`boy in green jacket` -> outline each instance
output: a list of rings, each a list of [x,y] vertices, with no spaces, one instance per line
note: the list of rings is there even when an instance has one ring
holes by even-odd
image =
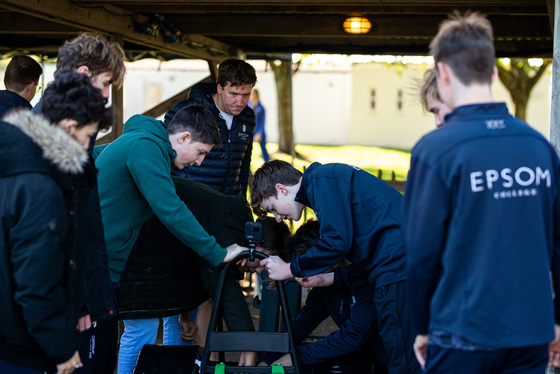
[[[179,111],[166,129],[161,121],[146,116],[136,115],[130,118],[125,125],[124,134],[104,149],[96,159],[96,165],[99,170],[98,179],[100,200],[111,279],[115,283],[119,282],[121,273],[142,226],[153,214],[179,239],[214,266],[230,261],[246,248],[234,244],[225,249],[218,245],[214,237],[208,235],[187,207],[178,196],[170,174],[173,167],[181,169],[188,165],[199,165],[215,144],[221,145],[220,135],[212,113],[203,106],[193,105]]]

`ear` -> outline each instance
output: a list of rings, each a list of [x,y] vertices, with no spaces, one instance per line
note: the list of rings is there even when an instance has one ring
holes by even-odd
[[[63,128],[67,133],[72,134],[76,131],[77,125],[77,121],[73,119],[66,118],[58,122],[58,126]]]
[[[493,71],[491,78],[491,79],[490,83],[492,84],[494,82],[498,75],[498,70],[497,66],[494,66]]]
[[[31,82],[26,85],[25,90],[28,95],[33,94],[35,94],[36,89],[35,88],[36,84],[33,82]]]
[[[192,137],[190,132],[189,131],[185,131],[180,133],[177,140],[179,144],[183,144],[186,142],[190,141]]]
[[[286,186],[281,183],[277,183],[275,186],[276,191],[279,193],[286,195],[288,191],[287,190]]]
[[[91,76],[91,73],[88,67],[84,65],[77,67],[76,70],[77,73],[86,74],[88,77]]]
[[[450,75],[449,66],[443,62],[442,63],[441,61],[437,63],[438,74],[440,79],[442,83],[446,85],[449,84],[450,79]]]

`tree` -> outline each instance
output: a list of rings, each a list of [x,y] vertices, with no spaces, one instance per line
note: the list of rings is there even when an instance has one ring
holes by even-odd
[[[515,116],[526,121],[527,111],[527,107],[531,91],[544,73],[552,61],[544,59],[542,65],[536,66],[529,64],[528,59],[519,59],[510,59],[508,64],[506,59],[497,59],[498,75],[500,80],[509,92],[515,107]]]
[[[301,60],[296,63],[293,69],[292,64],[291,57],[289,60],[276,60],[269,63],[275,77],[277,91],[278,109],[278,139],[279,151],[292,155],[295,155],[293,140],[292,105],[292,77],[297,71],[300,65]]]

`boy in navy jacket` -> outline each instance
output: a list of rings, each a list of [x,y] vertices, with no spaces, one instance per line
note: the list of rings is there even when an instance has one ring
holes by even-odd
[[[313,163],[303,174],[287,162],[276,160],[266,163],[255,172],[251,194],[252,206],[257,214],[263,216],[271,212],[278,221],[285,219],[299,220],[305,206],[312,207],[320,224],[321,239],[304,254],[287,263],[276,256],[269,257],[261,262],[268,272],[271,279],[282,280],[293,277],[304,277],[316,275],[330,269],[343,257],[366,274],[367,283],[375,284],[374,306],[379,318],[378,326],[389,361],[389,372],[400,373],[420,372],[419,367],[412,352],[412,336],[409,332],[408,309],[405,303],[405,259],[400,224],[402,205],[402,194],[372,175],[358,168],[342,164],[326,164]]]
[[[374,291],[374,286],[368,283],[355,289],[337,288],[333,286],[323,287],[315,287],[310,290],[305,303],[292,323],[296,344],[301,343],[317,326],[330,316],[339,328],[321,340],[309,344],[299,345],[297,351],[299,364],[305,367],[338,358],[363,348],[368,350],[367,354],[369,361],[373,362],[376,374],[387,373],[387,360],[380,337],[377,330],[377,317],[371,296]],[[262,223],[264,241],[256,249],[270,255],[276,255],[286,261],[290,260],[306,252],[320,239],[320,226],[318,220],[309,220],[302,224],[295,234],[291,237],[288,225],[283,222],[277,222],[273,217],[258,220]],[[290,354],[266,353],[260,359],[261,363],[271,364],[277,360],[285,366],[292,366]],[[339,261],[340,266],[345,266],[346,260]],[[263,270],[260,266],[255,269],[259,274]],[[257,264],[252,266],[260,265],[256,259]]]
[[[408,301],[413,308],[411,324],[416,337],[415,352],[426,373],[543,373],[548,361],[547,343],[554,339],[554,325],[560,321],[559,308],[553,305],[550,274],[557,292],[560,288],[558,276],[558,234],[560,227],[560,197],[558,187],[560,164],[555,151],[545,138],[520,120],[510,115],[504,103],[493,103],[490,87],[496,73],[491,23],[484,17],[475,13],[463,17],[458,15],[444,22],[430,46],[436,65],[438,90],[442,100],[453,110],[445,119],[445,125],[422,138],[413,150],[405,197],[403,227],[407,257]]]

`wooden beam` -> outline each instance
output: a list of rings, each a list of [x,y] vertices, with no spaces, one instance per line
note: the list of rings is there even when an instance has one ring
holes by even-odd
[[[487,4],[503,6],[520,5],[534,5],[536,0],[437,0],[433,0],[428,2],[424,0],[222,0],[218,1],[212,0],[190,0],[187,5],[199,5],[212,4],[217,6],[232,5],[261,6],[273,6],[294,5],[299,6],[307,4],[330,5],[336,4],[346,6],[366,4],[389,4],[397,6],[408,5],[422,5],[427,3],[437,5],[449,4],[451,2],[455,5],[468,5]],[[153,0],[79,0],[80,3],[95,4],[105,4],[109,3],[114,5],[143,4],[153,3]],[[157,3],[161,6],[165,6],[174,4],[181,5],[186,5],[184,0],[164,0]]]
[[[1,4],[4,8],[43,19],[49,20],[53,22],[72,26],[82,30],[92,31],[105,34],[121,34],[126,41],[139,44],[161,52],[171,53],[188,58],[194,58],[208,60],[220,60],[227,56],[236,56],[238,53],[236,49],[224,43],[219,42],[199,36],[195,46],[187,37],[186,42],[169,44],[160,37],[151,35],[140,35],[136,30],[135,14],[125,10],[107,5],[99,8],[95,8],[76,5],[76,3],[68,0],[47,1],[35,0],[6,0]]]
[[[160,116],[168,111],[179,102],[187,99],[189,91],[192,89],[192,85],[172,97],[152,108],[143,113],[143,115],[151,117],[156,118]],[[212,83],[216,80],[212,78],[212,76],[209,76],[197,83],[205,82],[203,83]]]
[[[368,17],[372,24],[372,29],[365,35],[354,35],[346,33],[342,26],[346,17],[342,15],[280,15],[262,14],[257,17],[253,15],[215,15],[209,14],[203,17],[184,15],[171,19],[177,27],[187,33],[197,33],[216,38],[220,36],[253,37],[319,37],[323,38],[336,37],[352,39],[374,37],[393,37],[420,36],[433,37],[437,32],[439,23],[448,17],[444,14],[440,15],[381,15]],[[547,16],[502,16],[496,15],[488,17],[494,28],[495,37],[551,37]],[[519,27],[521,23],[532,27]]]
[[[113,122],[111,135],[112,133],[116,140],[116,138],[123,134],[124,127],[124,121],[123,117],[124,115],[123,111],[124,105],[124,89],[123,85],[117,87],[113,84],[111,87],[111,95],[113,111]],[[119,34],[112,34],[111,37],[111,42],[115,42],[121,46],[124,50],[124,43],[123,36]]]
[[[54,23],[50,21],[15,12],[0,12],[0,34],[10,34],[15,35],[24,34],[39,34],[62,35],[73,35],[80,31],[79,29],[63,24]]]

